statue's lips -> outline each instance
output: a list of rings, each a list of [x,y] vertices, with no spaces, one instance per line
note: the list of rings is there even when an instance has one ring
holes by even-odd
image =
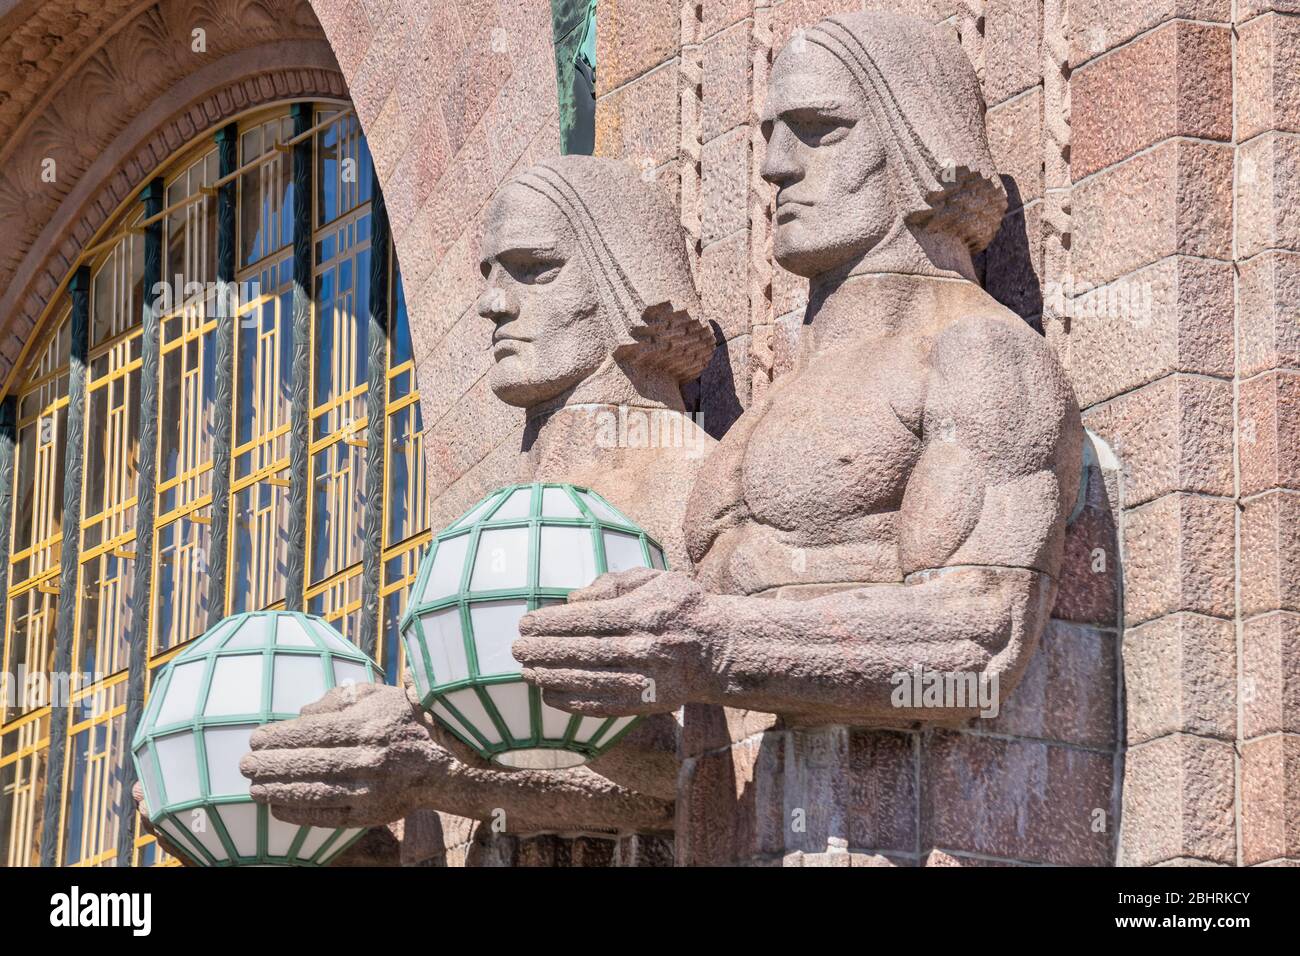
[[[776,219],[778,223],[787,222],[796,218],[802,209],[807,209],[812,208],[812,204],[795,200],[783,199],[778,199],[776,210]]]
[[[531,341],[527,339],[502,336],[493,340],[493,355],[496,360],[516,354],[522,345],[528,344]]]

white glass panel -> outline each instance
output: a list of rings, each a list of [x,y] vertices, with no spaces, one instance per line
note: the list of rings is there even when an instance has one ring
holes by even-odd
[[[494,494],[489,496],[479,503],[476,507],[452,527],[465,527],[471,525],[481,517],[498,499],[498,495]]]
[[[298,713],[304,705],[318,700],[325,694],[323,660],[315,656],[275,654],[274,681],[271,710],[275,713]]]
[[[323,640],[328,647],[335,652],[354,656],[359,653],[358,647],[350,642],[333,627],[322,622],[317,624],[315,629],[318,637]]]
[[[343,831],[337,840],[332,844],[326,856],[322,858],[322,863],[327,863],[334,858],[347,847],[350,841],[358,834],[362,832],[362,828],[351,828]]]
[[[605,722],[605,718],[591,717],[582,717],[574,736],[575,740],[581,742],[589,742],[591,738]]]
[[[476,739],[473,733],[444,705],[439,701],[435,701],[431,709],[433,713],[440,718],[451,727],[458,731],[468,742],[475,743]]]
[[[206,658],[195,661],[178,664],[173,667],[167,689],[154,726],[163,727],[176,722],[192,720],[197,708],[203,675],[207,664]]]
[[[329,837],[333,835],[335,830],[327,828],[314,827],[309,832],[298,852],[297,857],[302,860],[310,860]]]
[[[470,615],[478,663],[478,674],[484,676],[520,672],[523,668],[514,658],[511,652],[511,646],[518,637],[518,622],[527,609],[526,599],[505,601],[495,601],[470,604]]]
[[[451,683],[469,677],[469,671],[465,646],[460,624],[460,611],[458,607],[451,607],[420,617],[426,640],[426,648],[435,686]]]
[[[471,591],[523,588],[527,585],[529,531],[527,527],[484,530],[479,538],[470,585]]]
[[[531,500],[532,488],[520,488],[511,493],[502,506],[493,513],[490,519],[493,522],[504,520],[515,520],[530,517]]]
[[[223,649],[246,649],[263,648],[274,641],[275,618],[264,614],[250,617],[244,620],[232,637],[224,643]]]
[[[158,738],[154,741],[168,804],[173,805],[199,798],[201,793],[194,737],[189,731]]]
[[[209,646],[214,647],[237,626],[237,621],[233,616],[222,620],[214,627],[198,638],[185,653],[188,653],[201,646]]]
[[[607,571],[613,572],[636,568],[647,567],[643,554],[639,537],[610,531],[602,532],[605,546]]]
[[[191,842],[185,839],[182,835],[180,829],[169,819],[160,821],[156,825],[160,829],[168,836],[173,844],[179,848],[191,854],[195,852],[192,848]]]
[[[268,855],[274,857],[286,857],[300,829],[298,825],[278,820],[273,814],[268,814]]]
[[[532,734],[529,705],[529,686],[522,682],[491,685],[485,688],[510,732],[511,736],[519,740],[530,738]]]
[[[635,715],[631,717],[626,717],[618,718],[611,726],[601,737],[598,745],[603,746],[614,739],[631,723],[636,719]]]
[[[151,816],[159,812],[163,806],[161,796],[157,790],[156,783],[158,771],[157,763],[152,750],[149,746],[145,744],[137,753],[142,775],[142,782],[146,800],[146,807]]]
[[[665,556],[661,549],[652,544],[649,547],[651,558],[651,566],[656,569],[662,570],[666,570],[667,566]]]
[[[578,519],[583,517],[581,512],[564,489],[558,488],[543,488],[542,512],[545,517],[568,518]]]
[[[594,495],[584,492],[578,493],[586,505],[596,516],[602,520],[625,525],[630,524],[627,518]]]
[[[367,667],[363,664],[335,658],[333,662],[336,687],[342,686],[366,684],[371,682]]]
[[[257,805],[251,802],[237,804],[223,805],[216,809],[239,856],[244,857],[252,857],[257,855]]]
[[[228,854],[222,843],[218,832],[206,809],[199,808],[191,812],[181,814],[180,818],[186,822],[190,834],[200,844],[219,862],[228,859]]]
[[[302,623],[298,618],[286,615],[278,619],[276,643],[280,646],[301,647],[317,647],[315,643],[308,634]]]
[[[410,635],[405,639],[407,672],[411,674],[417,691],[422,697],[428,693],[429,685],[425,672],[423,649],[423,641],[419,638],[417,628],[413,625],[406,634]]]
[[[437,549],[432,569],[421,600],[426,602],[433,601],[455,594],[459,589],[469,541],[469,534],[440,541],[437,545]]]
[[[488,743],[499,743],[502,739],[486,710],[473,689],[463,689],[447,695],[447,701],[468,720]]]
[[[590,528],[563,526],[542,526],[540,532],[539,587],[554,588],[579,588],[590,584],[596,577],[596,559],[594,542]]]
[[[562,739],[568,726],[572,715],[545,704],[544,694],[541,709],[541,713],[543,736],[549,739],[555,740]]]
[[[204,735],[208,767],[210,795],[240,795],[249,793],[250,781],[240,773],[239,764],[243,756],[252,750],[249,741],[255,725],[212,726],[205,729]]]
[[[208,716],[247,714],[257,714],[261,712],[262,700],[262,656],[258,654],[246,654],[217,658],[204,714]]]

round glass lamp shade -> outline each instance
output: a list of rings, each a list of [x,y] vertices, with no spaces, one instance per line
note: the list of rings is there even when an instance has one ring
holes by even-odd
[[[573,715],[544,704],[540,691],[526,683],[510,648],[518,636],[518,620],[531,609],[565,601],[570,590],[588,585],[604,572],[643,567],[666,569],[663,550],[645,532],[596,493],[572,485],[536,484],[505,487],[491,494],[436,537],[423,563],[401,625],[408,666],[424,707],[450,732],[484,757],[511,769],[557,769],[581,765],[609,748],[634,725],[636,717],[597,718]]]
[[[157,672],[150,700],[132,743],[133,758],[151,823],[199,866],[324,865],[352,844],[365,830],[306,827],[279,821],[249,797],[250,781],[239,772],[240,759],[250,751],[250,736],[259,725],[296,717],[302,707],[339,685],[383,682],[378,666],[321,618],[297,612],[269,611],[233,615],[212,628]]]

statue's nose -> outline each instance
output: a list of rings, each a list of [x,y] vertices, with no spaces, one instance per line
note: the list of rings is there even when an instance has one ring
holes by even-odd
[[[489,285],[480,296],[477,303],[477,310],[480,315],[498,324],[518,317],[519,309],[516,297],[507,290],[495,285]]]

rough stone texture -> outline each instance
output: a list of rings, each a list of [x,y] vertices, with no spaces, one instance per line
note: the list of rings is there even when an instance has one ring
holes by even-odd
[[[1242,678],[1240,686],[1242,717],[1241,736],[1247,739],[1277,732],[1300,733],[1300,615],[1290,612],[1275,612],[1249,619],[1242,627]]]
[[[1239,304],[1238,358],[1241,376],[1248,376],[1274,368],[1300,368],[1300,322],[1297,310],[1300,299],[1300,253],[1276,251],[1264,253],[1239,264],[1238,300]]]
[[[1241,777],[1242,863],[1250,865],[1288,858],[1300,858],[1300,735],[1287,733],[1274,735],[1245,743],[1242,748]]]
[[[1178,21],[1163,26],[1077,70],[1071,80],[1071,169],[1076,181],[1168,138],[1182,136],[1227,141],[1233,136],[1233,94],[1231,35],[1230,27]]]
[[[1111,503],[1106,490],[1106,478],[1101,468],[1090,463],[1082,508],[1066,530],[1065,545],[1053,617],[1065,621],[1113,626],[1117,620],[1122,571],[1116,521],[1116,506]],[[1119,480],[1116,473],[1111,480]]]
[[[1245,259],[1269,248],[1300,249],[1300,134],[1268,132],[1257,137],[1238,149],[1236,177],[1236,231],[1238,256]]]
[[[1300,131],[1300,17],[1269,13],[1242,23],[1237,30],[1235,101],[1237,105],[1237,139],[1243,142],[1266,130]]]
[[[1225,23],[1232,21],[1232,0],[1117,0],[1075,0],[1070,5],[1070,63],[1076,66],[1117,48],[1141,34],[1166,21],[1178,18]]]
[[[1233,494],[1233,399],[1231,383],[1198,376],[1175,374],[1120,396],[1090,410],[1083,417],[1087,427],[1107,441],[1122,463],[1125,481],[1125,505],[1132,508],[1177,490],[1224,496]]]
[[[1009,194],[1009,208],[1014,209],[1018,205],[1027,205],[1043,196],[1043,162],[1041,144],[1041,132],[1043,101],[1041,89],[1036,87],[1021,95],[988,110],[986,120],[990,151]]]
[[[1179,731],[1232,741],[1237,731],[1237,655],[1235,629],[1232,622],[1196,614],[1176,613],[1128,630],[1124,635],[1123,648],[1125,688],[1128,705],[1127,740],[1134,745]]]
[[[1123,528],[1125,573],[1125,621],[1132,626],[1173,612],[1185,610],[1230,619],[1234,612],[1234,568],[1235,508],[1230,500],[1176,493],[1165,496],[1127,514]],[[1243,588],[1249,576],[1243,562]],[[1243,561],[1246,553],[1243,539]]]
[[[1300,611],[1300,536],[1295,532],[1300,526],[1300,494],[1289,490],[1277,490],[1253,497],[1243,503],[1241,515],[1240,550],[1241,576],[1241,614],[1246,617],[1275,610]]]
[[[1232,264],[1174,255],[1075,298],[1069,298],[1072,290],[1053,288],[1046,296],[1061,295],[1071,320],[1072,380],[1081,405],[1086,408],[1175,372],[1189,372],[1221,377],[1232,376],[1234,278]],[[1241,279],[1244,298],[1246,278]]]
[[[1111,805],[1114,765],[1112,755],[1036,741],[985,737],[938,732],[926,750],[922,776],[924,845],[1028,862],[1081,865],[1105,865],[1113,861],[1114,816]]]
[[[1242,496],[1246,496],[1275,488],[1300,489],[1300,371],[1283,370],[1265,373],[1241,383],[1239,387],[1238,408],[1239,463]]]
[[[1235,864],[1237,847],[1234,823],[1234,767],[1233,744],[1181,734],[1168,735],[1128,750],[1126,757],[1123,812],[1119,859],[1120,865],[1151,865],[1179,858],[1192,858],[1215,863]]]
[[[1109,282],[1168,255],[1183,254],[1228,261],[1232,256],[1232,147],[1175,138],[1095,174],[1075,186],[1072,193],[1073,220],[1088,226],[1074,231],[1073,256],[1075,280],[1081,290]]]

